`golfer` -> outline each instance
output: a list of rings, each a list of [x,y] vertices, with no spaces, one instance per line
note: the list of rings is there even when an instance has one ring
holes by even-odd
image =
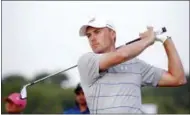
[[[164,86],[174,87],[186,84],[186,79],[184,76],[184,70],[180,58],[173,42],[171,38],[167,37],[164,39],[156,39],[155,32],[153,31],[153,27],[147,27],[147,30],[139,35],[142,39],[131,44],[122,46],[118,50],[115,46],[116,38],[116,30],[113,24],[108,20],[101,18],[95,17],[86,24],[80,28],[80,36],[86,36],[88,40],[93,52],[89,52],[81,56],[78,61],[78,69],[80,74],[81,84],[85,94],[87,100],[87,104],[89,108],[91,114],[106,113],[143,113],[141,106],[142,105],[141,96],[141,87],[143,86],[166,87]],[[146,49],[154,44],[157,40],[162,42],[167,55],[168,63],[168,69],[166,70],[153,66],[137,58],[136,57],[140,54]]]
[[[13,93],[11,94],[7,97],[6,97],[4,101],[5,101],[5,109],[8,114],[21,114],[24,109],[25,109],[26,105],[27,104],[26,99],[20,99],[20,93]]]

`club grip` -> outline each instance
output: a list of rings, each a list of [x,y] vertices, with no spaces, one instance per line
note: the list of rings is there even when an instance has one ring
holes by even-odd
[[[161,30],[159,30],[155,32],[157,34],[155,35],[159,35],[163,33],[167,32],[167,31],[166,27],[162,27]],[[136,38],[138,39],[135,39],[131,41],[126,43],[125,45],[127,45],[137,41],[141,40],[141,38]]]

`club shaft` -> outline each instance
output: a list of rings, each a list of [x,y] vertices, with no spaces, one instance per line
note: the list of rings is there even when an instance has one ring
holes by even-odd
[[[78,66],[76,65],[73,66],[68,68],[64,70],[59,71],[55,73],[49,75],[43,78],[37,80],[29,84],[31,85],[35,84],[48,78],[52,76],[54,76],[61,73],[69,70]]]
[[[126,43],[125,45],[127,45],[137,41],[141,40],[141,38],[136,38],[138,39],[135,39],[131,41]]]

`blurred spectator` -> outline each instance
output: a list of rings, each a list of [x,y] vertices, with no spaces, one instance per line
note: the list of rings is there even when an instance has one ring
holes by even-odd
[[[7,97],[4,99],[5,103],[5,109],[8,114],[21,114],[21,112],[25,109],[26,105],[26,99],[22,99],[20,98],[20,94],[18,93],[13,93],[11,94]]]
[[[81,86],[79,85],[81,84],[78,84],[74,91],[76,96],[75,100],[76,106],[68,110],[64,111],[64,114],[90,114],[89,110],[87,106],[86,100],[84,94],[84,93]]]

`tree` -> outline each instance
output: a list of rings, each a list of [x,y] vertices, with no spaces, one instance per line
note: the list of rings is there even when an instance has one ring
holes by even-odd
[[[42,83],[48,83],[59,84],[59,85],[64,81],[70,80],[68,79],[68,75],[66,74],[58,74],[56,75],[55,75],[46,79],[46,80],[39,82]],[[48,74],[47,72],[45,73],[41,73],[34,77],[35,78],[31,81],[36,81],[37,80],[45,77],[51,74]]]
[[[27,81],[24,77],[24,76],[17,74],[11,74],[13,75],[9,75],[5,76],[3,80],[2,79],[2,83],[15,83],[13,82],[22,83],[23,84],[27,82]]]
[[[153,103],[157,105],[158,107],[158,113],[160,114],[164,113],[165,114],[185,114],[190,113],[189,109],[190,107],[190,79],[189,75],[186,75],[186,76],[188,80],[187,84],[183,85],[184,86],[174,87],[168,87],[150,88],[152,87],[147,88],[143,88],[142,94],[143,102],[144,103]]]
[[[11,93],[12,92],[8,92],[13,90],[19,92],[20,92],[21,87],[27,83],[28,82],[22,75],[14,74],[12,75],[5,76],[3,80],[2,81],[2,92],[3,90],[4,92],[5,88],[7,93]],[[5,95],[3,91],[2,93],[4,95]],[[5,86],[6,83],[6,88]]]

